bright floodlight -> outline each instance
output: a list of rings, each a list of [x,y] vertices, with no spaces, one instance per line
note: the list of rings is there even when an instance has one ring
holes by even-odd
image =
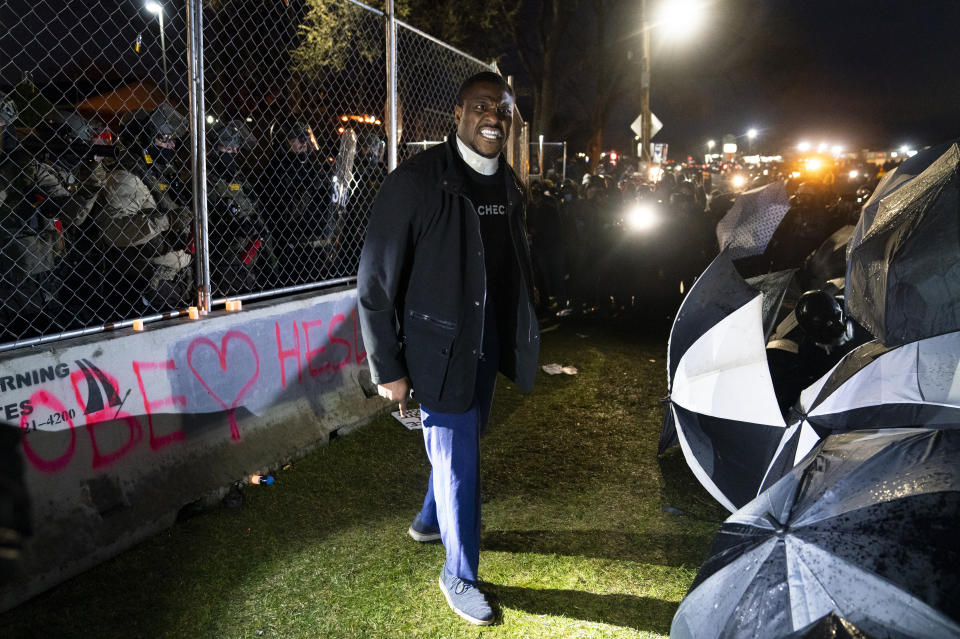
[[[711,139],[707,141],[707,146],[709,150],[712,150],[715,146],[715,141]]]
[[[908,148],[906,145],[904,145],[900,147],[899,151],[902,153],[907,153],[909,149]]]
[[[749,139],[753,139],[757,137],[757,130],[754,128],[752,128],[747,131],[747,135]]]
[[[657,217],[652,207],[653,206],[641,204],[632,209],[627,216],[628,223],[634,230],[643,231],[651,228],[657,223]]]
[[[689,36],[697,31],[703,19],[704,3],[700,0],[661,0],[656,25],[666,36],[682,38]]]
[[[161,4],[152,0],[145,3],[144,7],[148,12],[153,13],[158,15],[163,13],[163,8]]]
[[[811,144],[807,141],[802,141],[798,143],[797,147],[798,151],[802,152],[806,152],[807,151],[811,148]]]

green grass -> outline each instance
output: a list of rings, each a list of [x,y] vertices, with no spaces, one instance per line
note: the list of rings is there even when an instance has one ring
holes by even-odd
[[[482,445],[484,490],[481,576],[503,615],[501,624],[483,629],[468,625],[449,611],[436,583],[444,558],[440,544],[416,544],[405,531],[420,504],[429,470],[420,433],[407,431],[386,415],[279,472],[276,485],[246,487],[242,509],[218,508],[176,525],[121,555],[0,617],[1,637],[288,638],[488,638],[664,637],[724,513],[695,482],[677,449],[656,458],[661,409],[658,400],[665,392],[665,332],[636,329],[631,322],[571,322],[544,334],[541,361],[577,365],[578,376],[540,374],[534,393],[521,396],[501,377],[491,423]],[[665,505],[686,514],[665,513]]]

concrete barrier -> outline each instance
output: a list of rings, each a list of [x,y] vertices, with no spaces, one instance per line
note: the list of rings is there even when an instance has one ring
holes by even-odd
[[[197,320],[186,319],[68,341],[6,354],[0,360],[0,428],[22,428],[21,452],[32,509],[33,534],[24,547],[21,576],[0,586],[0,610],[5,610],[105,560],[171,524],[183,506],[215,501],[234,483],[299,457],[328,442],[331,432],[351,430],[388,406],[378,398],[368,399],[360,386],[364,376],[369,379],[356,310],[356,289],[343,289],[281,302],[263,302],[240,312],[219,311]]]

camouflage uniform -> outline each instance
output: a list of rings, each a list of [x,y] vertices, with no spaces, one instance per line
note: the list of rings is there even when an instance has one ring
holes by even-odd
[[[100,235],[99,239],[110,270],[108,295],[114,308],[110,311],[126,315],[131,313],[168,310],[186,305],[193,287],[192,255],[188,250],[193,218],[192,212],[177,201],[181,195],[181,182],[171,166],[155,161],[149,141],[143,139],[144,135],[150,139],[173,135],[173,129],[161,119],[155,118],[156,111],[148,116],[139,115],[147,121],[128,125],[124,142],[128,146],[117,167],[106,176],[100,198],[94,214]]]
[[[87,216],[96,197],[98,177],[94,168],[75,175],[65,158],[83,157],[83,150],[89,143],[89,128],[80,117],[54,112],[36,127],[30,141],[40,143],[30,154],[25,147],[8,146],[1,161],[0,204],[0,230],[2,289],[0,315],[9,337],[24,337],[28,333],[40,333],[51,327],[63,327],[70,317],[61,295],[69,290],[64,284],[71,270],[65,259],[70,248],[68,230]],[[0,120],[12,126],[9,107]]]

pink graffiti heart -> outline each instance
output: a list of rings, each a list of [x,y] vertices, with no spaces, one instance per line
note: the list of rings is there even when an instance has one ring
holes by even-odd
[[[232,440],[240,440],[240,434],[234,415],[235,409],[245,395],[258,379],[260,364],[256,347],[250,337],[239,331],[233,330],[225,333],[222,338],[220,348],[211,340],[205,337],[200,337],[193,340],[187,350],[187,362],[190,369],[209,395],[227,411],[229,416]],[[246,343],[253,354],[255,362],[255,368],[250,378],[240,390],[229,406],[210,386],[207,382],[195,368],[192,362],[193,353],[197,346],[206,345],[213,349],[219,357],[220,369],[225,372],[227,371],[226,357],[227,353],[227,344],[232,339],[237,339]]]

